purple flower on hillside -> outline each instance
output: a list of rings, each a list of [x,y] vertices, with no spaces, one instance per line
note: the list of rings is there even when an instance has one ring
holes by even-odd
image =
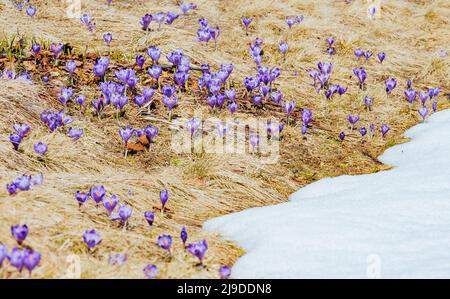
[[[390,127],[388,125],[384,124],[381,125],[381,131],[383,139],[390,130]]]
[[[158,12],[160,13],[156,13],[154,16],[155,21],[158,23],[158,31],[160,28],[162,23],[164,22],[165,18],[165,13],[163,12]]]
[[[41,258],[41,254],[38,252],[31,249],[26,249],[25,252],[23,262],[24,267],[28,270],[30,275],[31,275],[31,272],[39,265]]]
[[[76,68],[77,67],[75,61],[73,60],[71,60],[66,62],[66,70],[71,74],[69,75],[73,76]]]
[[[423,106],[419,108],[418,112],[422,118],[423,120],[424,122],[426,118],[429,113],[429,111],[427,107],[425,106]]]
[[[34,149],[37,154],[41,155],[45,155],[45,153],[46,153],[48,149],[47,145],[41,142],[37,142],[39,143],[34,144]]]
[[[140,25],[141,25],[143,30],[148,31],[150,25],[153,19],[153,17],[152,15],[147,13],[142,17],[140,21]]]
[[[363,127],[359,129],[359,131],[362,137],[364,137],[367,133],[367,129],[364,127]]]
[[[20,142],[21,144],[22,138],[17,134],[10,134],[9,139],[11,143],[12,143],[15,150],[17,151],[19,148]]]
[[[280,103],[281,99],[282,101],[283,95],[281,91],[274,91],[273,93],[272,91],[270,98],[271,96],[272,101],[276,103],[276,104]]]
[[[75,141],[82,137],[84,134],[84,130],[76,126],[74,127],[70,127],[68,130],[68,136]]]
[[[6,245],[0,244],[0,268],[2,267],[3,263],[3,261],[7,258],[8,254],[8,250]]]
[[[157,127],[150,125],[144,129],[145,136],[146,134],[148,141],[149,139],[149,143],[151,143],[157,135],[159,131],[159,129]]]
[[[104,33],[103,35],[103,39],[108,46],[111,44],[113,37],[111,33]]]
[[[135,130],[128,126],[124,127],[126,128],[119,128],[119,134],[124,142],[126,148],[128,142],[133,135],[135,131]]]
[[[183,245],[185,245],[188,238],[188,235],[187,230],[185,226],[183,226],[180,233],[180,237],[183,243]]]
[[[425,92],[424,91],[420,91],[419,95],[423,106],[424,104],[425,106],[426,101],[429,99],[429,95]]]
[[[161,210],[163,211],[167,202],[169,198],[169,192],[165,189],[160,191],[160,198],[162,206]]]
[[[40,53],[41,49],[41,48],[40,44],[32,44],[32,50],[34,54],[34,55],[38,55]]]
[[[347,119],[352,126],[352,127],[361,119],[359,118],[361,117],[357,116],[348,115]]]
[[[85,203],[89,198],[89,195],[87,193],[79,191],[76,191],[75,195],[75,199],[76,199],[80,207],[81,207],[81,205]]]
[[[137,66],[141,69],[142,69],[146,59],[145,58],[145,57],[141,55],[137,55],[135,59],[136,63]]]
[[[17,188],[15,184],[13,183],[11,184],[7,184],[6,187],[7,190],[9,195],[13,195],[17,192]]]
[[[22,245],[23,242],[26,238],[29,232],[29,229],[27,225],[26,224],[22,225],[17,224],[13,226],[11,226],[11,233],[12,237],[16,240],[19,245]]]
[[[90,230],[85,230],[84,234],[83,235],[83,240],[88,247],[88,249],[91,249],[95,247],[101,243],[102,241],[100,234],[94,229]]]
[[[368,12],[372,18],[375,16],[376,12],[376,7],[372,5],[373,6],[371,6],[368,8]]]
[[[14,267],[20,272],[22,272],[24,265],[25,250],[21,250],[20,248],[15,247],[15,249],[14,247],[9,255],[8,253],[7,259],[8,259],[10,264]]]
[[[360,87],[362,90],[365,81],[367,78],[367,74],[364,68],[355,68],[353,71],[355,75],[358,79],[359,81]]]
[[[220,279],[229,279],[229,278],[231,275],[231,269],[227,266],[223,266],[219,269],[219,273]]]
[[[379,52],[381,53],[377,53],[379,54],[377,55],[380,62],[381,63],[383,63],[384,59],[385,61],[386,54],[383,52]]]
[[[151,279],[152,279],[158,276],[159,275],[159,271],[156,265],[147,265],[143,270],[145,276]]]
[[[170,250],[172,242],[172,236],[168,235],[162,235],[158,237],[158,241],[157,242],[158,246],[166,250],[170,253]]]
[[[407,82],[407,88],[410,89],[411,89],[413,82],[413,81],[409,79]]]
[[[367,108],[371,109],[372,104],[373,106],[374,99],[372,98],[373,97],[365,96],[363,101],[364,101],[365,104]]]
[[[91,187],[90,192],[90,197],[98,204],[103,201],[104,198],[106,194],[106,189],[101,185],[97,186],[95,186]]]
[[[170,111],[176,106],[178,102],[178,98],[175,96],[170,97],[166,96],[163,96],[163,102],[164,104],[169,110]]]
[[[131,216],[133,211],[132,207],[129,206],[125,204],[123,204],[118,208],[117,215],[115,215],[110,218],[113,220],[119,220],[126,224],[126,223]]]
[[[31,180],[31,176],[27,175],[23,175],[15,180],[13,184],[17,187],[16,188],[22,191],[28,191],[30,188],[32,183]]]
[[[147,49],[147,53],[154,63],[157,64],[159,61],[161,54],[161,52],[159,48],[155,47],[151,47]]]
[[[86,97],[85,95],[77,95],[75,98],[76,103],[81,107],[85,102],[87,98]]]
[[[197,9],[197,5],[193,3],[183,3],[183,1],[180,5],[181,10],[184,16],[185,14],[186,16],[186,13],[190,10]]]
[[[108,215],[111,215],[115,208],[118,204],[119,202],[117,195],[112,195],[109,199],[105,196],[102,201],[102,204],[107,211]]]
[[[307,126],[311,123],[313,115],[311,110],[305,108],[302,112],[302,121],[305,126]]]
[[[166,18],[165,23],[169,25],[171,25],[179,16],[180,15],[176,12],[168,12]]]
[[[158,65],[153,65],[152,67],[148,69],[148,74],[153,78],[157,80],[158,80],[162,73],[162,67]]]
[[[253,149],[253,151],[255,151],[260,142],[260,136],[253,132],[251,132],[249,138],[249,142]]]
[[[339,135],[340,140],[343,141],[344,141],[344,140],[346,136],[344,132],[341,132]]]
[[[110,254],[109,258],[108,259],[108,263],[113,266],[118,265],[116,266],[121,266],[127,261],[128,257],[128,255],[126,254],[117,253],[115,254]]]
[[[236,91],[233,89],[229,89],[231,90],[225,90],[225,94],[228,99],[233,102],[235,101],[236,97]]]
[[[386,92],[389,94],[393,91],[397,84],[397,81],[395,79],[391,78],[385,81],[386,88]]]
[[[433,102],[432,105],[433,112],[436,112],[438,107],[437,102]]]
[[[58,59],[63,50],[63,44],[61,43],[55,44],[57,43],[52,43],[50,46],[50,50],[53,52],[55,59]]]
[[[331,47],[334,43],[335,41],[333,37],[328,37],[326,40],[327,44]]]
[[[414,101],[415,101],[417,96],[417,92],[413,89],[407,89],[409,90],[405,90],[404,93],[406,97],[408,102],[412,105]]]
[[[282,54],[283,54],[284,58],[285,61],[286,59],[286,54],[289,48],[288,44],[285,42],[283,42],[279,44],[279,49]]]
[[[236,111],[238,107],[237,103],[233,101],[233,103],[232,101],[229,105],[228,103],[228,107],[229,111],[233,114]]]
[[[296,105],[296,101],[291,101],[293,102],[287,101],[283,102],[282,100],[281,105],[288,117],[294,110]]]
[[[146,220],[150,227],[151,225],[152,227],[155,217],[155,215],[153,211],[146,211],[144,214],[144,216]]]
[[[34,17],[37,11],[37,9],[35,7],[31,6],[29,6],[26,10],[26,14],[31,17]]]
[[[360,59],[360,57],[364,55],[364,51],[360,48],[359,48],[355,50],[354,53],[357,58]]]
[[[71,87],[67,88],[68,87],[63,87],[61,90],[59,98],[59,101],[65,106],[66,106],[68,101],[70,100],[74,93],[73,89]]]
[[[373,54],[372,51],[368,50],[363,53],[365,54],[363,54],[367,61]]]
[[[92,107],[93,106],[97,114],[100,115],[103,110],[105,105],[102,99],[100,98],[96,100],[95,99],[92,103]]]
[[[245,27],[246,31],[246,35],[248,35],[248,29],[250,25],[253,20],[253,18],[250,18],[242,17],[241,20]]]
[[[81,23],[85,25],[88,31],[92,32],[95,28],[95,23],[92,18],[89,14],[86,13],[82,15],[80,19]]]
[[[193,255],[199,259],[201,265],[203,262],[204,256],[208,248],[208,246],[206,240],[202,240],[204,241],[200,241],[193,244],[189,244],[188,247],[188,251]]]

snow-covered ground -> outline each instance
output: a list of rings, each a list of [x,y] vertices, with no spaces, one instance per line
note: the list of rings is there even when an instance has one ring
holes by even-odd
[[[395,166],[392,170],[373,174],[322,179],[305,187],[290,196],[290,202],[274,206],[252,209],[210,220],[204,226],[206,230],[218,232],[226,238],[234,241],[246,249],[247,253],[234,265],[232,278],[373,278],[450,277],[450,111],[443,111],[434,115],[424,123],[417,125],[405,134],[414,140],[408,143],[390,148],[379,158],[383,163]]]

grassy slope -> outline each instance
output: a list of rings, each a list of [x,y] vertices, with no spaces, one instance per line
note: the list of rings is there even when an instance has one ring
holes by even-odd
[[[217,268],[223,264],[231,265],[243,251],[215,236],[201,232],[201,225],[206,219],[246,208],[283,202],[291,192],[308,183],[326,176],[364,173],[385,169],[375,158],[387,147],[402,141],[401,132],[418,121],[417,111],[409,112],[402,94],[406,80],[412,78],[416,88],[441,87],[445,94],[449,92],[449,58],[438,58],[437,51],[449,45],[449,25],[445,17],[450,11],[450,6],[444,1],[391,1],[383,4],[381,19],[371,20],[367,18],[365,1],[354,1],[350,4],[340,1],[198,1],[199,10],[177,20],[174,24],[145,36],[139,27],[139,18],[144,10],[151,13],[176,7],[174,1],[131,5],[132,1],[116,1],[111,11],[91,0],[85,9],[95,17],[97,28],[94,34],[87,33],[78,20],[65,19],[64,8],[53,1],[41,1],[37,18],[31,21],[12,8],[9,1],[1,1],[1,23],[7,37],[18,32],[30,37],[69,42],[79,54],[88,42],[90,52],[106,53],[100,34],[109,31],[114,34],[113,56],[124,63],[132,56],[152,45],[158,45],[165,53],[178,48],[183,48],[196,64],[207,62],[216,68],[222,63],[234,63],[235,69],[231,78],[236,88],[242,89],[242,78],[255,72],[247,50],[250,38],[246,37],[239,20],[242,15],[251,15],[256,19],[251,28],[251,38],[258,36],[264,39],[265,65],[282,67],[283,73],[277,84],[288,99],[296,99],[298,107],[308,107],[314,111],[313,129],[307,139],[300,139],[299,127],[293,126],[286,129],[282,145],[280,162],[275,165],[260,166],[245,157],[222,155],[177,155],[167,150],[170,145],[170,133],[163,121],[166,115],[157,95],[157,109],[152,112],[152,123],[161,127],[161,134],[150,153],[141,153],[124,160],[117,130],[118,124],[112,117],[98,120],[89,113],[79,117],[76,108],[70,108],[71,114],[78,119],[77,125],[86,129],[86,136],[75,143],[63,134],[49,134],[38,118],[44,107],[60,108],[54,95],[67,76],[63,70],[55,70],[49,88],[9,82],[0,84],[0,101],[5,109],[0,110],[0,146],[3,154],[0,158],[0,184],[4,185],[22,173],[44,173],[45,185],[7,200],[5,188],[0,188],[0,208],[2,219],[0,228],[1,242],[14,245],[8,237],[10,224],[27,223],[31,229],[28,243],[44,254],[42,264],[36,272],[38,277],[62,277],[66,271],[68,255],[77,254],[82,262],[82,277],[142,277],[142,268],[147,262],[159,265],[163,277],[216,277]],[[111,224],[102,210],[88,204],[79,211],[72,194],[78,189],[87,190],[92,184],[101,184],[133,206],[135,212],[127,232]],[[327,61],[324,38],[334,36],[337,41],[337,54],[332,59],[334,66],[332,81],[349,87],[347,94],[329,101],[312,90],[306,71],[320,61]],[[187,225],[191,241],[207,238],[210,244],[205,270],[194,266],[195,260],[184,252],[179,241],[175,241],[174,257],[170,260],[155,244],[156,237],[163,232],[178,236],[181,225]],[[390,124],[393,130],[386,141],[377,136],[373,141],[362,144],[356,133],[351,134],[343,145],[336,140],[340,131],[348,131],[346,114],[359,114],[365,127],[372,122]],[[368,90],[361,93],[351,70],[356,66],[353,50],[358,47],[388,54],[385,63],[381,65],[373,58],[365,65],[368,75]],[[198,17],[205,17],[222,28],[218,50],[198,44],[195,40]],[[171,191],[169,211],[162,220],[157,213],[156,227],[150,232],[141,214],[158,205],[158,191],[164,187]],[[20,154],[13,151],[7,139],[12,123],[29,122],[34,129],[22,146],[26,153]],[[83,230],[96,227],[102,234],[104,241],[93,256],[87,253],[81,237]],[[184,96],[176,112],[183,117],[190,117],[198,102],[206,102],[192,93]],[[121,269],[107,266],[106,257],[112,252],[126,251],[131,258]],[[119,124],[141,127],[149,123],[133,108]],[[45,141],[50,148],[45,161],[39,161],[32,151],[32,144],[40,140]],[[305,21],[289,33],[284,22],[284,16],[305,14]],[[387,97],[384,91],[384,80],[389,77],[397,78],[400,83],[392,96]],[[285,64],[276,49],[281,40],[288,40],[290,48]],[[375,104],[372,113],[364,109],[360,99],[367,94],[375,96]],[[0,277],[16,277],[17,273],[12,268],[1,268]],[[92,87],[82,87],[91,100],[97,95]],[[446,108],[447,104],[440,95],[439,107]],[[243,117],[252,112],[247,108],[238,115]],[[281,118],[281,107],[271,114]],[[224,111],[218,116],[225,117],[229,113]],[[294,76],[294,70],[298,70],[300,75]],[[134,195],[127,195],[130,188]]]

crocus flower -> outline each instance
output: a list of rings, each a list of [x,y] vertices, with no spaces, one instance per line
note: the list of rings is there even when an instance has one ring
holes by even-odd
[[[357,116],[348,115],[347,119],[353,128],[353,126],[361,119],[359,118],[361,117]]]
[[[144,127],[144,132],[150,144],[151,144],[157,135],[159,131],[160,130],[156,127],[151,125],[148,125],[145,129]]]
[[[39,143],[34,144],[34,149],[37,154],[41,155],[45,155],[45,153],[46,153],[48,149],[47,145],[41,142],[37,142]]]
[[[119,133],[123,141],[124,141],[125,147],[127,146],[128,142],[133,135],[135,130],[128,126],[126,126],[126,127],[122,129],[122,128],[119,129]]]
[[[10,142],[12,143],[15,150],[17,151],[19,148],[20,142],[21,144],[22,138],[17,134],[11,134],[9,137]]]
[[[166,204],[169,198],[169,194],[168,190],[165,189],[160,191],[160,198],[162,205],[161,211],[162,210],[164,210]]]
[[[285,61],[286,59],[286,54],[288,50],[288,48],[289,48],[287,43],[285,42],[283,42],[279,44],[279,49],[282,54],[283,54],[284,58]]]
[[[259,135],[256,134],[252,132],[251,134],[250,132],[249,141],[251,146],[252,146],[253,150],[254,152],[257,146],[258,146],[260,142],[260,138]]]
[[[245,27],[246,31],[246,35],[248,35],[248,30],[249,26],[253,20],[253,18],[250,18],[242,17],[241,20]]]
[[[77,140],[83,136],[84,134],[84,130],[76,126],[74,127],[70,127],[68,130],[68,135],[71,139],[76,140]]]
[[[21,250],[20,248],[15,247],[15,249],[14,247],[9,255],[8,253],[7,259],[8,259],[10,264],[14,267],[20,272],[22,272],[24,265],[25,250]]]
[[[308,109],[304,108],[302,112],[302,121],[305,126],[307,126],[311,123],[312,119],[312,111]]]
[[[424,122],[426,118],[429,113],[429,111],[427,107],[425,106],[423,106],[419,108],[418,112],[422,118],[423,120]]]
[[[340,140],[343,141],[344,141],[344,140],[346,136],[344,132],[341,132],[339,135]]]
[[[368,8],[368,12],[372,18],[375,16],[376,12],[376,8],[375,6],[371,6]]]
[[[419,95],[423,106],[424,104],[425,106],[426,101],[429,99],[429,95],[425,92],[424,91],[420,91]]]
[[[281,91],[274,91],[273,93],[272,91],[270,98],[271,96],[272,101],[276,103],[276,104],[280,103],[281,99],[282,101],[283,95]]]
[[[219,270],[219,273],[220,279],[228,279],[231,275],[231,270],[230,268],[226,266],[222,266]]]
[[[362,89],[365,81],[367,77],[367,74],[364,68],[355,68],[353,71],[355,75],[358,79],[360,84],[360,88]]]
[[[91,187],[90,191],[90,195],[93,200],[98,204],[103,201],[104,198],[106,194],[106,189],[101,185],[97,186],[95,186]]]
[[[155,217],[155,215],[153,211],[146,211],[144,214],[144,216],[146,220],[150,227],[151,225],[152,227]]]
[[[128,258],[128,255],[126,254],[117,253],[115,254],[110,254],[110,255],[108,259],[108,263],[111,265],[116,266],[114,265],[121,266],[127,261]]]
[[[384,59],[385,61],[386,54],[383,52],[379,52],[381,53],[377,53],[379,54],[377,55],[380,62],[381,63],[383,63]]]
[[[29,250],[25,250],[25,252],[23,262],[24,267],[29,271],[30,276],[31,276],[31,272],[39,265],[41,259],[41,255],[39,252],[28,249]]]
[[[7,258],[8,254],[7,246],[2,244],[0,244],[0,268],[2,267],[3,263],[3,261]]]
[[[180,237],[183,243],[183,245],[185,245],[187,240],[188,236],[187,230],[185,226],[183,226],[180,233]]]
[[[94,229],[90,230],[86,230],[83,235],[83,240],[88,247],[88,249],[91,249],[100,244],[102,241],[100,234]]]
[[[161,52],[159,48],[155,47],[151,47],[147,49],[147,53],[154,63],[157,64],[160,58],[161,54]]]
[[[68,87],[62,87],[59,98],[59,101],[65,106],[66,106],[68,101],[70,100],[74,93],[73,89],[71,87],[67,88]]]
[[[9,195],[13,195],[17,192],[17,188],[15,184],[7,184],[6,186],[7,192],[8,190]]]
[[[437,102],[433,102],[432,105],[433,112],[436,112],[438,107],[437,104]]]
[[[367,61],[373,54],[370,50],[368,50],[363,53],[365,54],[363,54]]]
[[[141,69],[142,69],[146,59],[145,58],[145,57],[141,55],[137,55],[135,61],[136,61],[136,65]]]
[[[156,265],[147,265],[143,270],[145,276],[151,279],[157,277],[159,275],[159,271]]]
[[[69,75],[73,76],[76,68],[77,67],[75,61],[73,60],[71,60],[66,62],[66,70],[71,74]]]
[[[161,76],[162,72],[162,67],[158,65],[155,65],[148,69],[148,73],[150,76],[158,81],[160,76]]]
[[[363,102],[364,100],[365,105],[369,108],[370,111],[372,104],[373,106],[374,99],[372,98],[373,97],[365,96]]]
[[[76,191],[75,194],[75,198],[77,201],[80,207],[89,199],[89,195],[87,193],[79,191]]]
[[[158,237],[158,241],[157,242],[158,246],[166,250],[170,253],[170,250],[172,242],[172,236],[168,235],[162,235]]]
[[[413,89],[407,89],[409,90],[405,90],[404,93],[409,103],[412,105],[415,100],[416,100],[417,92]]]
[[[364,51],[360,48],[356,49],[354,52],[355,56],[359,59],[360,57],[364,55]]]
[[[142,27],[143,30],[148,31],[150,24],[153,19],[153,17],[152,15],[147,13],[141,18],[140,23]]]
[[[390,127],[388,125],[384,124],[381,125],[381,131],[383,139],[390,130]]]
[[[175,96],[170,97],[166,96],[163,96],[163,102],[164,104],[169,110],[170,111],[177,105],[178,101],[177,97]]]
[[[18,178],[14,181],[14,186],[15,184],[16,188],[22,191],[28,191],[30,188],[32,183],[31,181],[32,177],[28,175],[24,175]]]
[[[28,234],[29,230],[28,226],[26,224],[22,225],[17,224],[13,226],[11,226],[11,233],[12,237],[16,240],[19,245],[22,245],[23,242],[26,238]]]
[[[31,6],[29,6],[26,10],[26,14],[31,17],[34,17],[36,13],[37,9],[35,7]]]
[[[181,10],[184,16],[185,14],[186,16],[186,13],[190,10],[196,9],[197,7],[197,5],[193,3],[183,3],[183,1],[180,5]]]
[[[364,127],[363,127],[359,129],[359,131],[362,137],[364,137],[367,133],[367,129]]]
[[[107,211],[108,215],[111,215],[115,208],[118,204],[119,202],[117,195],[112,195],[109,199],[105,196],[102,201],[102,204]]]
[[[228,103],[228,107],[229,111],[233,114],[236,111],[238,107],[237,103],[233,101],[233,103],[232,101],[229,105]]]
[[[86,26],[87,30],[91,32],[95,29],[95,24],[90,14],[86,13],[80,17],[80,19],[81,23]]]
[[[174,12],[170,11],[169,13],[168,11],[166,18],[165,23],[169,25],[171,25],[179,16],[180,15],[176,12]]]
[[[163,12],[159,12],[154,15],[155,22],[156,21],[158,24],[158,31],[160,28],[162,23],[164,22],[165,18],[165,13]]]
[[[108,46],[111,44],[113,37],[111,33],[104,33],[103,35],[103,39]]]
[[[117,215],[111,216],[112,220],[119,220],[126,224],[126,223],[131,216],[133,211],[132,207],[129,206],[125,204],[123,204],[118,208],[118,212]]]
[[[199,259],[201,265],[203,262],[204,256],[208,248],[208,246],[206,240],[202,240],[204,241],[200,241],[193,244],[189,244],[188,247],[188,251],[193,255]]]
[[[391,78],[392,79],[387,79],[385,82],[386,88],[386,92],[389,94],[393,91],[396,86],[397,82],[395,79]]]
[[[291,101],[293,102],[288,101],[282,102],[284,101],[281,101],[281,105],[285,112],[288,117],[289,117],[291,113],[292,113],[295,108],[296,104],[296,101]]]
[[[33,44],[32,46],[32,50],[35,56],[39,54],[41,50],[41,48],[40,44]]]

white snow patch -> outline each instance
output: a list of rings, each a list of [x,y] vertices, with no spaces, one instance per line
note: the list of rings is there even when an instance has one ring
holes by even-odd
[[[290,202],[274,206],[251,209],[210,220],[203,225],[206,230],[217,232],[243,247],[248,252],[234,265],[232,277],[237,278],[433,278],[450,277],[450,111],[445,111],[433,115],[429,120],[410,129],[405,135],[412,138],[411,142],[390,148],[379,158],[383,163],[395,166],[392,170],[373,174],[322,179],[303,188],[291,195]]]

